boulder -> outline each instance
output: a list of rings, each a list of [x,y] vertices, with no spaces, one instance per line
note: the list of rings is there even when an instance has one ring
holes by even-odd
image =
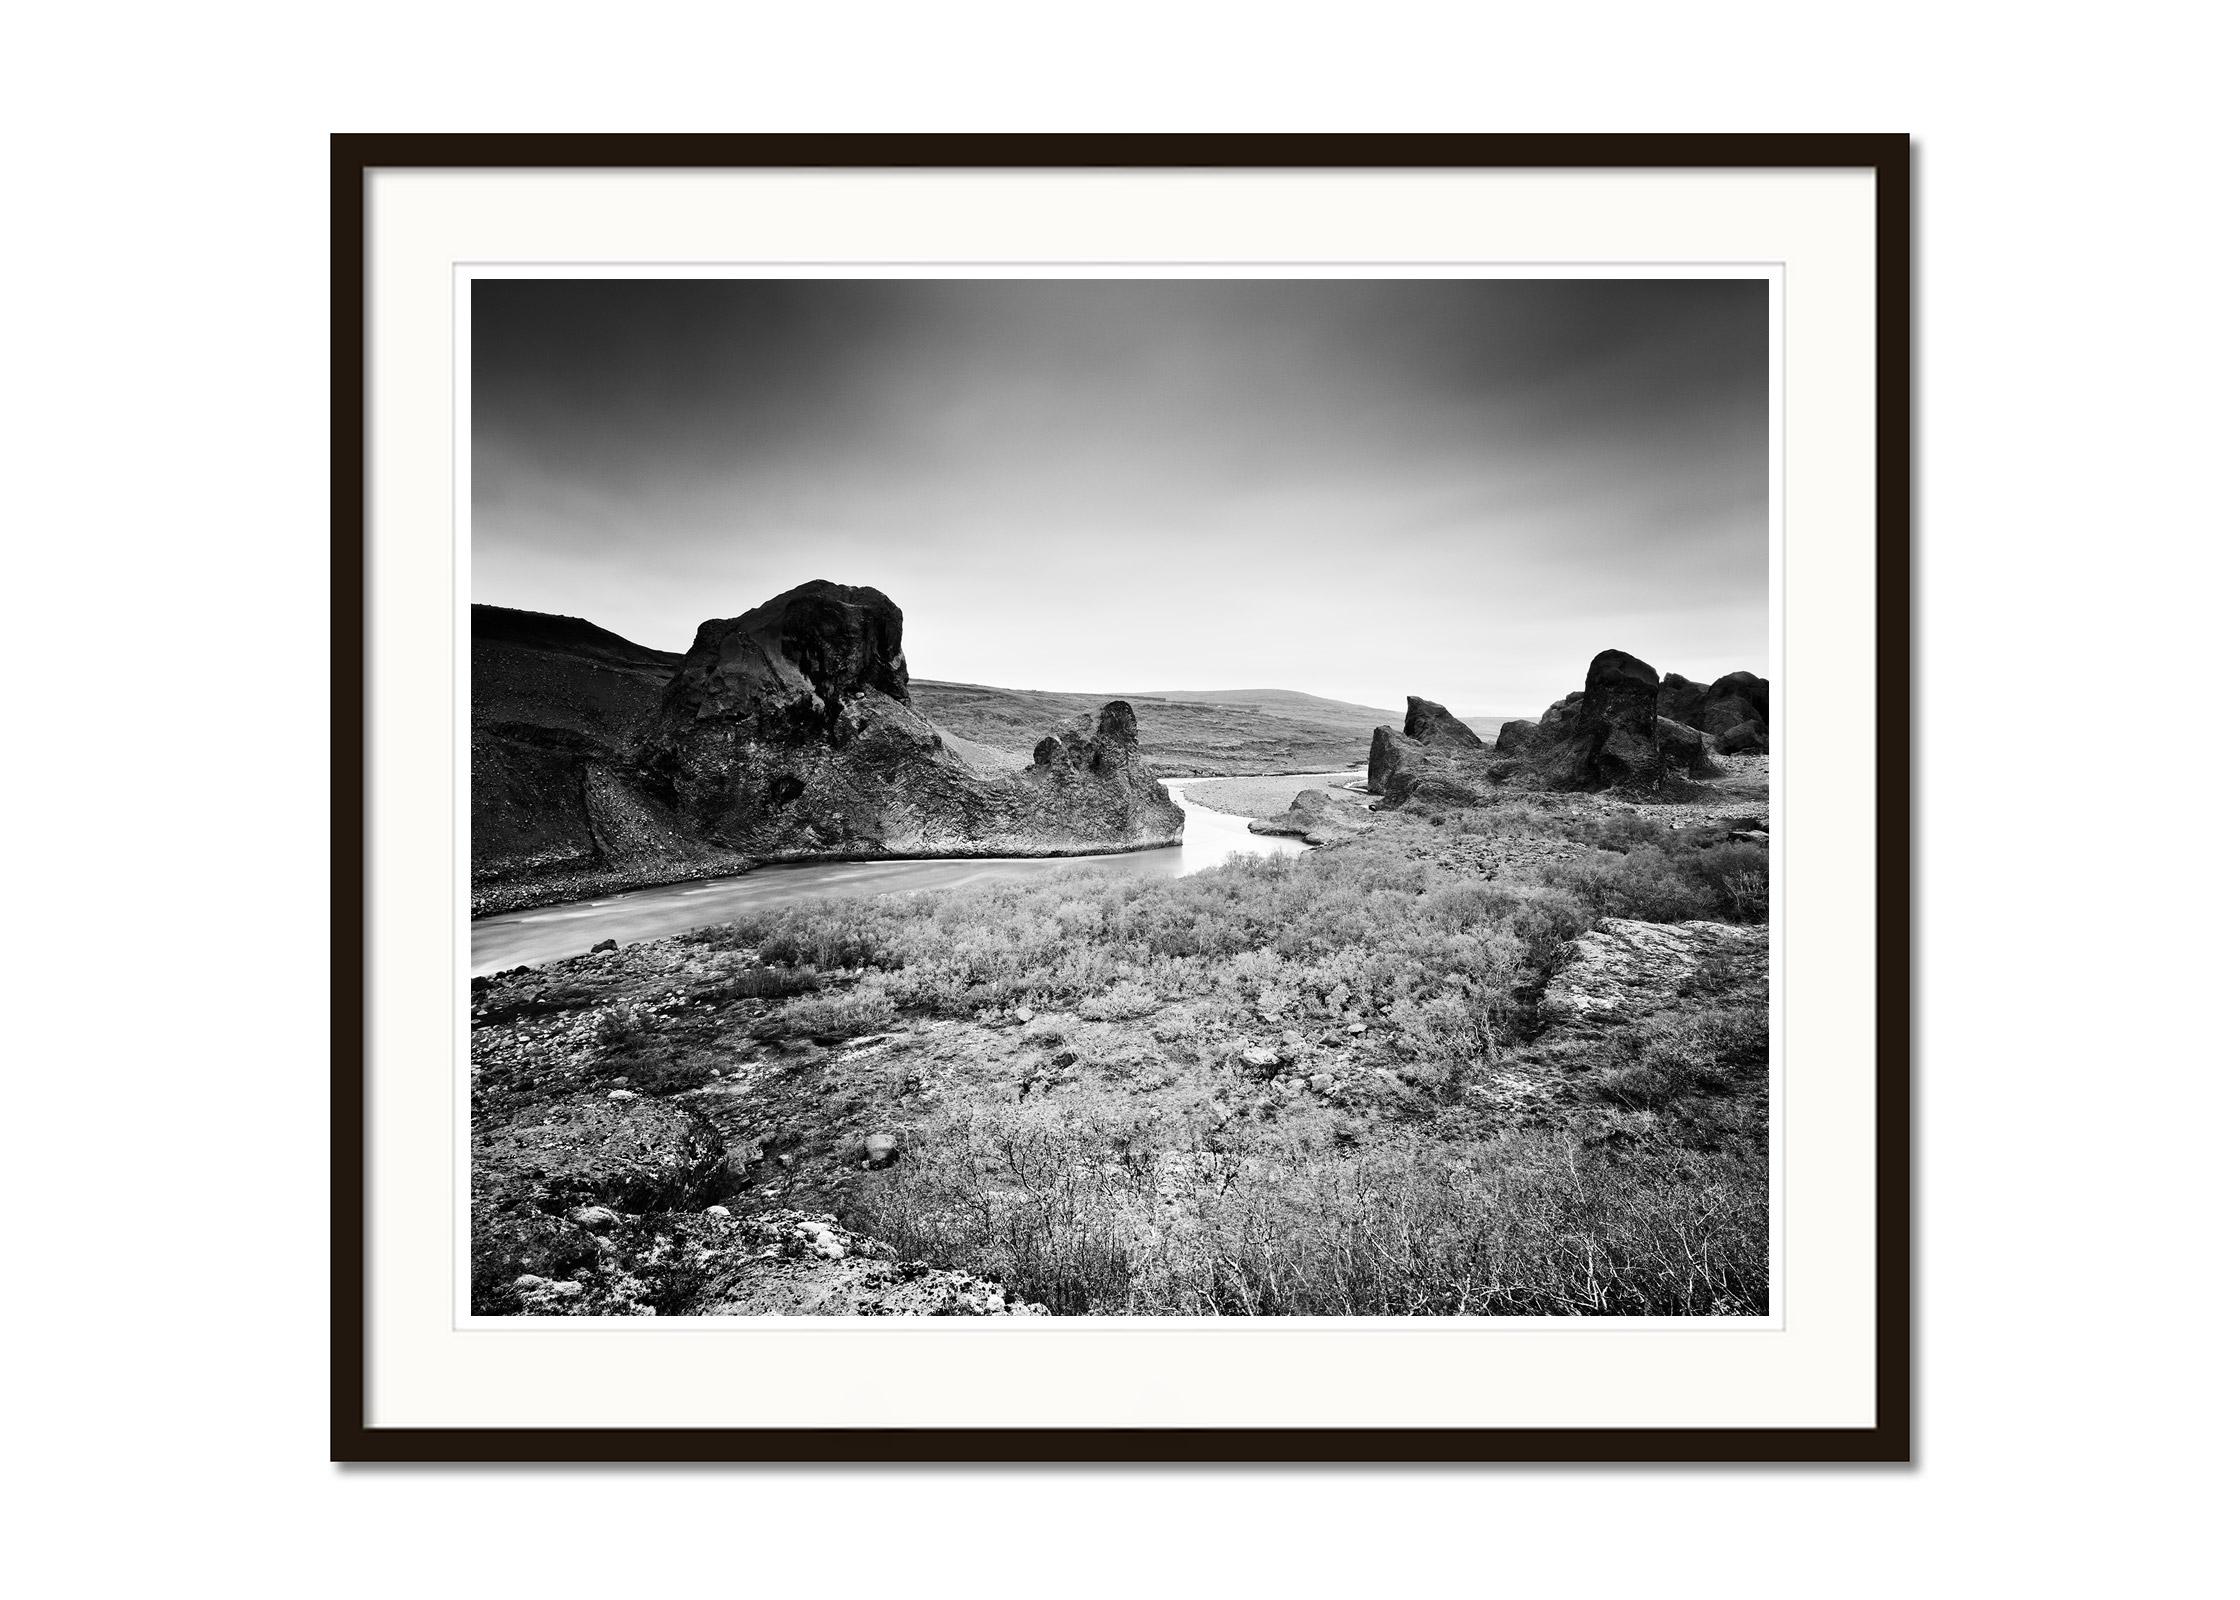
[[[1520,754],[1527,749],[1538,736],[1539,725],[1530,719],[1515,719],[1505,723],[1498,732],[1493,748],[1497,755],[1511,755]]]
[[[1371,824],[1359,807],[1339,799],[1324,789],[1299,790],[1287,812],[1249,821],[1248,830],[1261,835],[1297,837],[1312,845],[1323,845],[1359,834]]]
[[[1667,672],[1659,686],[1657,708],[1659,716],[1690,727],[1700,727],[1699,719],[1709,692],[1708,685],[1695,682],[1678,673]]]
[[[1766,680],[1745,670],[1723,675],[1708,688],[1703,708],[1692,724],[1715,736],[1744,723],[1755,721],[1763,728],[1770,726],[1770,685]]]
[[[1599,653],[1590,664],[1582,696],[1575,709],[1552,709],[1541,725],[1555,730],[1542,736],[1539,752],[1549,788],[1592,790],[1650,785],[1664,775],[1658,755],[1657,691],[1660,684],[1653,667],[1622,651],[1611,649]]]
[[[1446,803],[1467,804],[1484,798],[1476,781],[1480,774],[1476,759],[1484,750],[1484,742],[1476,732],[1438,703],[1409,695],[1402,729],[1380,726],[1372,734],[1366,788],[1391,806],[1421,794],[1426,783],[1435,783]]]
[[[1666,771],[1700,779],[1717,776],[1721,769],[1712,758],[1712,741],[1698,730],[1660,716],[1657,720],[1659,756]]]
[[[1414,764],[1420,765],[1420,749],[1411,741],[1403,743],[1403,735],[1388,725],[1376,727],[1372,735],[1365,785],[1370,794],[1384,795],[1395,773],[1411,763],[1410,757],[1418,758]]]
[[[1708,735],[1721,753],[1764,753],[1770,746],[1770,684],[1763,678],[1744,670],[1723,675],[1708,685],[1696,683],[1675,672],[1666,674],[1657,692],[1657,715]],[[1732,745],[1718,743],[1729,732],[1755,724],[1754,728],[1739,735]]]
[[[1407,738],[1425,744],[1445,745],[1463,749],[1478,749],[1484,743],[1476,732],[1438,703],[1412,695],[1407,697],[1402,733]]]
[[[1584,710],[1585,694],[1583,690],[1572,692],[1548,708],[1535,726],[1538,739],[1544,742],[1566,735],[1575,728]]]
[[[1655,668],[1623,651],[1610,648],[1599,653],[1590,664],[1586,679],[1581,719],[1608,723],[1613,735],[1652,743],[1659,683]]]
[[[1660,705],[1687,699],[1688,679],[1660,681],[1652,666],[1615,648],[1598,653],[1589,667],[1584,688],[1551,705],[1535,725],[1508,723],[1497,740],[1489,777],[1498,783],[1560,791],[1649,790],[1676,776],[1708,778],[1718,771],[1708,742],[1697,728],[1659,714]]]
[[[1261,1045],[1240,1050],[1237,1057],[1239,1064],[1249,1075],[1266,1078],[1277,1074],[1282,1064],[1282,1059],[1276,1050]]]
[[[1766,725],[1761,721],[1752,719],[1731,726],[1717,736],[1715,743],[1718,754],[1765,754],[1770,748]]]

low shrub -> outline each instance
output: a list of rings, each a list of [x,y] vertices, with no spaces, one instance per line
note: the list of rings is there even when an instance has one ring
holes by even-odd
[[[611,1050],[623,1048],[646,1035],[652,1028],[652,1018],[646,1008],[634,1002],[627,1001],[603,1008],[593,1025],[594,1036],[599,1044]]]
[[[1725,1005],[1656,1018],[1622,1035],[1617,1046],[1622,1058],[1593,1081],[1591,1092],[1600,1099],[1628,1110],[1665,1110],[1691,1097],[1728,1095],[1746,1087],[1762,1087],[1768,1062],[1768,1015],[1763,1005]]]
[[[1763,1313],[1768,1285],[1766,1165],[1760,1151],[1666,1151],[1622,1160],[1585,1151],[1558,1134],[1530,1133],[1460,1144],[1397,1133],[1360,1147],[1307,1141],[1281,1129],[1131,1124],[1033,1106],[979,1108],[947,1117],[915,1140],[913,1161],[872,1178],[854,1196],[849,1224],[892,1243],[900,1254],[990,1277],[1060,1313],[1152,1315],[1654,1315]]]
[[[1657,922],[1712,919],[1755,924],[1766,920],[1769,904],[1767,854],[1762,846],[1737,842],[1699,848],[1665,830],[1661,837],[1648,837],[1619,857],[1602,853],[1583,861],[1559,862],[1542,869],[1544,881],[1577,897],[1595,917],[1610,916]]]
[[[814,991],[818,986],[817,974],[808,968],[757,966],[744,968],[701,991],[698,997],[719,1002],[785,999]]]
[[[824,1040],[849,1038],[886,1031],[898,1020],[895,1005],[882,990],[862,986],[854,990],[813,993],[787,1001],[770,1019],[779,1035]]]

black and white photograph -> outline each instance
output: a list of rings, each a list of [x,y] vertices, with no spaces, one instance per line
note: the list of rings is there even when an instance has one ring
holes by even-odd
[[[2199,4],[2030,16],[1999,7],[1036,5],[215,6],[24,9],[10,33],[10,829],[11,1572],[32,1596],[407,1597],[870,1591],[1251,1597],[2189,1596],[2217,1592],[2239,1408],[2223,1301],[2240,1079],[2218,1005],[2235,949],[2215,718],[2234,624],[2230,48]]]
[[[469,830],[463,1295],[472,1317],[1777,1318],[1781,693],[1774,601],[1776,286],[1762,270],[1563,274],[642,276],[491,272],[466,288]]]

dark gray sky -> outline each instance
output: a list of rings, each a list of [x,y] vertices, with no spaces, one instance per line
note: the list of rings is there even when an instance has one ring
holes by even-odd
[[[1766,286],[1739,280],[479,280],[473,302],[473,587],[475,600],[582,616],[645,644],[681,650],[704,618],[734,615],[811,577],[880,587],[903,608],[913,675],[1062,691],[1285,687],[1393,708],[1416,692],[1464,713],[1534,712],[1580,683],[1591,655],[1612,645],[1696,678],[1768,667]]]

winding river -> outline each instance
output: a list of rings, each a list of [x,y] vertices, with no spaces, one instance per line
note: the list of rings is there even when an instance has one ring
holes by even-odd
[[[774,864],[743,875],[629,891],[572,903],[489,916],[472,922],[471,972],[477,975],[579,955],[609,937],[627,944],[725,920],[750,908],[822,896],[852,896],[945,888],[1071,869],[1115,875],[1182,876],[1221,864],[1233,854],[1290,855],[1308,848],[1297,840],[1251,834],[1247,820],[1194,803],[1185,792],[1194,779],[1163,780],[1187,819],[1180,846],[1107,855],[1046,858],[956,858],[891,861]]]

